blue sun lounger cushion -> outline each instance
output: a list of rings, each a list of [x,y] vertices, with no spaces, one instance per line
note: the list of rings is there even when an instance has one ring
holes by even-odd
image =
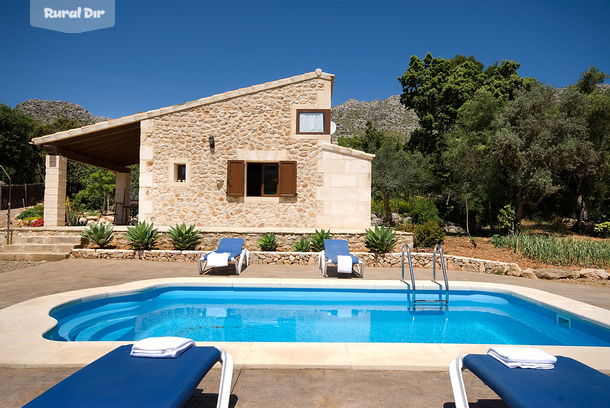
[[[343,256],[351,257],[352,265],[357,265],[359,277],[363,277],[364,267],[364,263],[357,257],[350,253],[347,240],[327,239],[324,242],[324,250],[320,253],[319,266],[322,271],[324,277],[328,276],[326,272],[328,264],[338,264],[339,260],[338,257]]]
[[[221,362],[222,366],[221,381],[217,407],[228,407],[233,367],[232,357],[221,348],[211,347],[191,347],[178,357],[169,359],[143,358],[130,356],[132,345],[125,345],[119,347],[83,368],[39,396],[24,407],[31,408],[50,408],[54,407],[69,408],[134,408],[139,407],[156,408],[181,408],[187,402],[202,379],[217,362]]]
[[[247,249],[243,248],[244,243],[244,239],[240,238],[221,238],[217,249],[203,256],[202,258],[198,259],[198,264],[199,274],[203,274],[208,260],[208,256],[212,253],[220,254],[225,253],[229,254],[228,257],[228,261],[235,262],[236,274],[240,275],[244,261],[247,267],[248,265],[248,257],[249,253]]]
[[[558,356],[553,369],[544,370],[538,369],[509,368],[489,355],[467,354],[459,357],[451,363],[450,373],[456,408],[468,408],[468,403],[463,382],[462,371],[468,369],[488,386],[511,408],[528,408],[551,407],[555,408],[598,407],[607,407],[610,403],[610,377],[588,366],[570,358]]]

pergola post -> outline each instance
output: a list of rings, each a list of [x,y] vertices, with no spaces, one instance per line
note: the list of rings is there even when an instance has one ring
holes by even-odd
[[[130,190],[130,173],[118,172],[116,174],[115,199],[115,225],[125,225],[129,223],[129,212]]]
[[[45,182],[44,205],[44,227],[54,227],[65,226],[66,212],[65,204],[66,200],[67,168],[68,159],[62,156],[50,154],[46,156],[46,173]]]

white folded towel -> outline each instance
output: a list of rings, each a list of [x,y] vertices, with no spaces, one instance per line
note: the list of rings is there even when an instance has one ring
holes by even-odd
[[[339,255],[338,257],[337,255],[337,269],[338,273],[351,273],[352,271],[352,260],[351,256],[343,256]]]
[[[208,254],[207,258],[207,262],[209,267],[223,267],[228,265],[228,259],[230,255],[231,254],[226,252],[220,253],[212,252]]]
[[[192,339],[177,337],[152,337],[136,342],[132,347],[130,355],[136,357],[159,358],[175,358],[185,352],[185,351],[196,344]]]
[[[555,356],[551,355],[540,349],[527,347],[491,347],[487,354],[496,359],[505,365],[510,368],[550,369],[554,369],[554,364],[557,360]]]

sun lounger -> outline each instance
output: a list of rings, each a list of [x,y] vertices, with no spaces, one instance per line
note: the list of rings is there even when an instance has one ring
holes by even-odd
[[[509,368],[499,361],[488,355],[474,354],[467,354],[459,357],[450,364],[450,375],[455,400],[456,408],[468,408],[468,403],[462,375],[462,370],[467,369],[479,378],[488,386],[511,408],[542,407],[564,408],[573,407],[607,407],[610,402],[610,377],[588,366],[570,358],[558,356],[553,369],[537,369]]]
[[[199,274],[203,274],[206,266],[209,260],[208,258],[213,254],[226,254],[226,260],[235,263],[236,273],[238,275],[240,274],[245,260],[246,268],[248,265],[248,260],[249,254],[247,249],[243,248],[244,239],[238,238],[221,238],[217,249],[203,256],[202,258],[198,259],[198,264]]]
[[[222,369],[217,408],[228,408],[232,378],[233,364],[232,356],[221,348],[211,347],[192,347],[176,358],[142,358],[130,356],[131,344],[119,347],[78,371],[50,389],[26,405],[27,408],[48,408],[52,407],[71,408],[81,407],[94,408],[125,408],[129,407],[164,408],[181,408],[187,402],[202,379],[217,362],[222,363]]]
[[[324,242],[324,250],[320,252],[319,261],[319,266],[322,271],[323,276],[327,277],[327,266],[330,264],[337,264],[338,272],[342,273],[340,262],[347,262],[348,267],[344,270],[350,274],[352,271],[353,265],[357,265],[357,274],[361,277],[363,277],[364,267],[364,263],[355,256],[350,253],[348,243],[346,240],[325,239]],[[338,258],[340,257],[345,257],[342,259]]]

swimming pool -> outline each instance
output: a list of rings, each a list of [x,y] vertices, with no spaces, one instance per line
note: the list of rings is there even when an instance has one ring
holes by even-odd
[[[414,311],[411,290],[369,289],[211,287],[164,287],[132,294],[55,307],[50,315],[58,321],[58,326],[45,334],[45,338],[60,341],[132,341],[152,336],[174,335],[192,338],[197,341],[228,342],[425,343],[554,345],[610,347],[610,330],[581,320],[576,316],[551,310],[506,294],[481,291],[452,291],[448,308],[419,306]],[[418,291],[418,299],[438,297],[438,291]]]

